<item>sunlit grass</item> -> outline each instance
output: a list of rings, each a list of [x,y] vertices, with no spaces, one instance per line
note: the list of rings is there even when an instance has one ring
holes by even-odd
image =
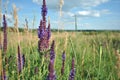
[[[52,32],[52,36],[50,42],[50,44],[52,40],[55,40],[55,51],[56,55],[55,62],[55,69],[57,76],[57,80],[61,80],[61,75],[62,57],[61,58],[63,50],[67,51],[66,52],[65,71],[64,75],[62,77],[63,80],[67,80],[69,76],[69,74],[71,67],[71,62],[73,55],[75,58],[75,67],[76,71],[75,80],[118,80],[117,71],[116,67],[115,69],[116,62],[115,53],[114,53],[116,49],[120,50],[120,48],[119,46],[115,48],[114,47],[113,40],[115,40],[120,41],[120,38],[118,38],[119,32],[109,33],[102,32],[98,34],[87,35],[82,32],[60,32],[58,35],[56,32]],[[24,55],[25,53],[25,60],[26,58],[25,66],[21,73],[20,78],[20,79],[27,80],[45,80],[48,73],[48,60],[50,59],[45,58],[39,54],[38,49],[38,38],[36,34],[37,33],[31,33],[27,34],[27,33],[20,32],[19,38],[20,40],[21,51]],[[17,80],[17,58],[16,60],[17,54],[17,44],[18,42],[17,37],[17,33],[12,32],[8,32],[8,45],[7,56],[9,60],[8,67],[7,76],[9,79],[10,80]],[[35,74],[35,67],[38,67],[38,71],[39,70],[37,74]],[[66,42],[68,44],[65,46]],[[67,33],[67,38],[66,36]]]

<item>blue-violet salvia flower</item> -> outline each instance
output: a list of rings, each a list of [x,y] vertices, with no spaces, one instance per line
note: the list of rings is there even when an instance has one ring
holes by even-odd
[[[50,60],[53,60],[54,62],[55,57],[55,53],[54,48],[55,42],[54,39],[51,45],[50,54]]]
[[[49,69],[49,73],[47,77],[47,80],[56,80],[56,75],[54,69],[54,60],[50,60],[49,66],[48,71]]]
[[[7,48],[7,24],[5,15],[3,15],[3,24],[4,36],[3,46],[3,50],[4,54],[6,54]]]
[[[19,75],[22,70],[24,65],[24,60],[26,59],[22,59],[25,57],[21,54],[20,50],[20,46],[18,44],[18,74],[19,72]]]
[[[47,31],[48,35],[48,38],[47,36],[48,42],[51,36],[50,24],[49,22]]]
[[[43,18],[44,22],[45,20],[45,16],[47,15],[47,11],[46,2],[47,1],[43,0],[42,11],[41,11]]]
[[[63,51],[62,58],[63,62],[64,61],[66,57],[65,52],[66,51]]]
[[[70,72],[69,79],[70,80],[74,80],[75,74],[75,62],[73,57],[72,62],[72,68]]]

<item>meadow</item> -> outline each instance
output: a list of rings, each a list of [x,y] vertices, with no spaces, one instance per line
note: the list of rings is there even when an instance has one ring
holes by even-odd
[[[52,42],[52,40],[55,40],[55,68],[56,76],[57,80],[68,80],[71,68],[72,57],[76,58],[75,59],[75,80],[119,80],[120,78],[120,52],[119,54],[120,46],[120,32],[118,31],[109,31],[95,32],[79,31],[81,32],[71,31],[72,32],[64,31],[59,32],[55,31],[52,31],[51,37],[50,40],[50,46]],[[1,58],[3,59],[3,64],[7,69],[6,71],[6,75],[7,79],[12,80],[46,80],[48,73],[49,57],[50,56],[46,57],[38,52],[38,40],[37,31],[31,32],[20,32],[19,35],[19,39],[18,41],[18,36],[16,32],[8,31],[8,41],[6,57],[8,58],[8,63],[6,66],[4,63],[5,63],[4,60],[5,57]],[[20,42],[21,53],[25,55],[25,63],[23,68],[20,74],[18,76],[17,63],[18,44],[19,40]],[[65,74],[61,75],[62,59],[62,54],[65,49],[66,58],[65,61],[65,68],[64,73]],[[0,42],[3,42],[3,32],[1,31],[2,38],[1,39],[2,41]],[[45,54],[49,54],[49,50],[48,52],[42,53]]]
[[[41,8],[41,14],[40,25],[39,23],[37,28],[36,26],[35,28],[35,15],[31,27],[33,28],[30,30],[30,26],[28,24],[29,21],[25,17],[25,22],[22,27],[24,27],[24,29],[20,29],[19,19],[17,18],[23,16],[18,16],[18,9],[16,5],[12,4],[13,13],[11,13],[13,17],[12,19],[13,27],[9,27],[11,22],[7,22],[10,21],[7,17],[7,3],[9,2],[6,2],[5,10],[5,14],[0,16],[0,22],[4,25],[0,24],[2,27],[0,30],[0,80],[120,80],[120,31],[86,31],[82,30],[78,31],[77,28],[77,18],[75,14],[75,30],[69,31],[62,29],[64,30],[52,30],[53,27],[51,28],[50,18],[47,19],[48,8],[46,4],[46,0],[43,0],[43,3]],[[62,18],[62,7],[65,1],[61,0],[60,1],[60,14],[59,18]],[[64,25],[61,26],[61,20],[57,21],[59,22],[58,26],[64,27],[62,26]],[[2,13],[1,10],[3,8],[0,8],[0,13]],[[92,14],[90,11],[90,15]],[[35,29],[37,30],[31,30]],[[52,16],[54,15],[53,13]]]

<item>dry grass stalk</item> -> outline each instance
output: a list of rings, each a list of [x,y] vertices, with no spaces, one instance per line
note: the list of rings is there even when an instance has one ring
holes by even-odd
[[[14,22],[14,26],[15,32],[18,32],[18,17],[17,12],[18,10],[15,4],[11,5],[13,6],[13,12]]]
[[[16,33],[17,31],[18,37],[18,45],[20,45],[20,36],[18,26],[18,17],[17,13],[18,9],[15,4],[11,5],[13,6],[13,11],[14,23],[14,29]]]
[[[60,24],[58,24],[60,27],[58,27],[58,34],[59,36],[59,31],[61,26],[62,26],[63,29],[63,25],[61,21],[62,13],[62,8],[64,4],[64,0],[60,0],[59,4],[60,12],[59,20],[58,23]]]
[[[65,32],[65,42],[64,46],[65,52],[67,47],[68,41],[68,34],[69,33]]]
[[[84,63],[85,59],[86,47],[83,52],[82,61],[82,67],[84,67]]]
[[[28,21],[29,20],[25,19],[24,31],[24,32],[28,34]]]
[[[25,22],[24,29],[24,33],[29,37],[28,41],[28,45],[30,45],[31,35],[28,30],[28,22],[27,18],[25,18]]]
[[[62,16],[62,8],[64,4],[64,0],[60,0],[60,16]]]

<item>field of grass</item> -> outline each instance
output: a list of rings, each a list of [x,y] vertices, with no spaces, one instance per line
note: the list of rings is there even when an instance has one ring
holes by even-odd
[[[75,80],[119,80],[120,75],[118,76],[119,71],[120,73],[120,66],[116,65],[118,61],[116,57],[120,57],[115,55],[116,50],[120,50],[120,32],[113,32],[107,31],[109,32],[92,33],[92,34],[85,32],[52,32],[52,35],[50,41],[50,45],[53,39],[54,41],[55,39],[55,55],[56,53],[55,60],[55,70],[57,78],[57,80],[68,80],[71,68],[71,64],[72,58],[73,56],[75,59]],[[6,65],[4,65],[4,60],[3,63],[4,67],[6,67],[7,68],[6,75],[9,80],[19,80],[17,79],[24,80],[45,80],[48,74],[48,70],[49,58],[47,58],[41,55],[40,54],[38,51],[38,41],[37,32],[32,33],[28,33],[20,32],[19,40],[17,38],[17,33],[12,32],[8,32],[8,47],[7,52],[8,64]],[[23,69],[19,76],[18,77],[17,62],[17,51],[18,41],[20,40],[21,54],[22,52],[25,56],[25,64]],[[62,59],[62,53],[65,49],[66,56],[65,65],[65,71],[64,75],[61,75]],[[49,52],[45,52],[48,54],[49,54]]]

